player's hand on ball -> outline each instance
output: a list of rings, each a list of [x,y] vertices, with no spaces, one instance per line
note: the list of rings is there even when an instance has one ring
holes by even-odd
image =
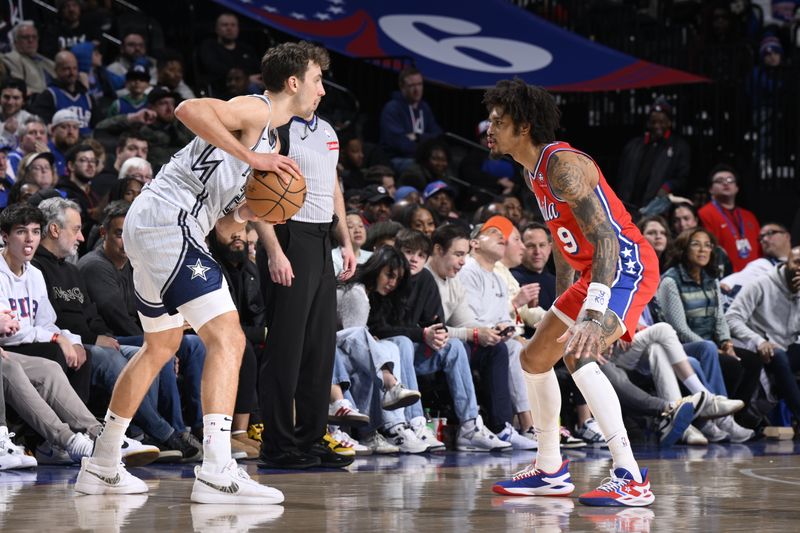
[[[264,171],[268,171],[275,172],[286,185],[290,185],[292,176],[297,176],[301,175],[300,169],[296,162],[288,157],[278,154],[273,154],[258,153],[252,152],[250,164],[252,168]]]

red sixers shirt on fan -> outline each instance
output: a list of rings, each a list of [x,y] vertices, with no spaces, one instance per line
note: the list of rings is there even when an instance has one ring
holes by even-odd
[[[644,308],[654,295],[659,284],[659,265],[655,252],[633,223],[629,214],[606,181],[600,169],[595,163],[600,179],[594,190],[618,239],[620,251],[615,277],[611,285],[611,297],[608,308],[615,312],[625,325],[627,332],[621,337],[625,340],[632,340],[638,320]],[[545,147],[535,168],[527,173],[528,185],[534,193],[545,221],[553,236],[553,241],[569,264],[581,274],[581,278],[556,300],[552,309],[566,323],[571,324],[576,320],[586,296],[590,281],[594,248],[583,233],[569,205],[555,194],[548,180],[547,167],[550,157],[558,151],[570,151],[589,157],[564,142],[554,142]]]

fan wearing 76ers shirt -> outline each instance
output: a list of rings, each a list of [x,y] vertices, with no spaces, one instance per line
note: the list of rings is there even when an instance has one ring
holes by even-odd
[[[638,230],[592,158],[564,143],[555,140],[560,114],[553,97],[543,89],[515,79],[501,81],[485,93],[484,101],[489,111],[488,145],[493,156],[509,155],[525,167],[528,186],[532,189],[558,249],[555,254],[557,299],[538,327],[532,340],[522,353],[522,363],[539,446],[536,461],[508,480],[495,484],[493,490],[501,494],[566,496],[574,490],[568,469],[568,461],[562,459],[560,451],[559,419],[561,396],[553,365],[562,357],[601,428],[613,457],[611,477],[594,490],[580,496],[581,504],[606,506],[645,506],[655,501],[645,469],[640,470],[634,457],[623,422],[618,397],[597,363],[608,346],[620,338],[630,341],[641,313],[656,291],[659,279],[658,261],[654,251]]]

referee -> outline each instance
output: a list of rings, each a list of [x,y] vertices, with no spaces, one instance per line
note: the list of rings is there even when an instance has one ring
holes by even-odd
[[[274,225],[259,223],[256,228],[263,246],[257,250],[257,259],[267,311],[268,333],[259,378],[259,397],[264,426],[259,466],[265,468],[302,469],[316,466],[337,468],[349,465],[354,459],[336,454],[322,441],[326,432],[329,397],[335,349],[336,321],[336,281],[332,261],[330,232],[335,231],[338,242],[342,243],[343,271],[339,278],[345,280],[353,275],[356,263],[345,221],[345,204],[338,182],[336,169],[339,153],[338,139],[332,125],[313,114],[305,119],[297,117],[278,129],[280,152],[297,162],[306,180],[307,194],[305,202],[300,211],[284,224]]]

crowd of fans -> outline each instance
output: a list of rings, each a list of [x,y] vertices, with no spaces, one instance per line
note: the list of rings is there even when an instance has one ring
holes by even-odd
[[[355,276],[339,287],[337,344],[329,411],[328,445],[341,454],[421,453],[449,448],[468,451],[536,450],[536,435],[520,364],[520,353],[556,297],[552,234],[526,200],[523,174],[510,160],[492,160],[484,148],[453,157],[433,108],[425,102],[423,74],[410,66],[399,73],[399,91],[389,96],[380,117],[380,138],[369,140],[351,131],[341,132],[338,172],[347,207],[346,223],[359,265]],[[22,20],[9,33],[12,50],[0,57],[0,231],[4,243],[0,265],[0,371],[0,469],[72,463],[90,454],[116,378],[143,341],[122,227],[129,206],[158,171],[193,136],[173,115],[177,103],[196,94],[182,78],[184,58],[168,50],[147,51],[145,31],[122,34],[118,56],[107,62],[77,0],[58,1],[58,21],[39,42],[42,28]],[[657,295],[644,313],[634,343],[617,342],[601,359],[627,414],[643,428],[644,438],[668,446],[679,440],[691,445],[752,440],[769,423],[788,424],[800,421],[800,393],[794,373],[800,369],[800,247],[792,249],[789,229],[781,223],[760,220],[736,204],[740,178],[735,168],[721,164],[711,170],[704,195],[679,196],[691,170],[688,144],[673,133],[671,104],[661,98],[653,103],[645,135],[630,141],[621,152],[620,169],[605,169],[658,255],[663,275]],[[197,461],[202,457],[200,385],[205,349],[198,337],[188,330],[174,360],[164,367],[134,419],[123,456],[130,465],[153,453],[162,461]],[[249,226],[229,235],[217,230],[208,237],[210,251],[223,268],[247,337],[232,430],[234,458],[256,458],[263,431],[256,404],[257,370],[268,327],[256,263],[257,234]],[[238,38],[238,18],[226,12],[216,19],[216,35],[199,46],[203,91],[224,98],[260,91],[256,51]],[[564,365],[557,370],[564,397],[562,447],[603,446],[604,438]],[[693,404],[696,420],[676,433],[677,414],[685,403]],[[476,124],[476,142],[485,147],[488,122]],[[335,273],[342,269],[342,253],[333,248]],[[782,400],[792,420],[773,409]]]

